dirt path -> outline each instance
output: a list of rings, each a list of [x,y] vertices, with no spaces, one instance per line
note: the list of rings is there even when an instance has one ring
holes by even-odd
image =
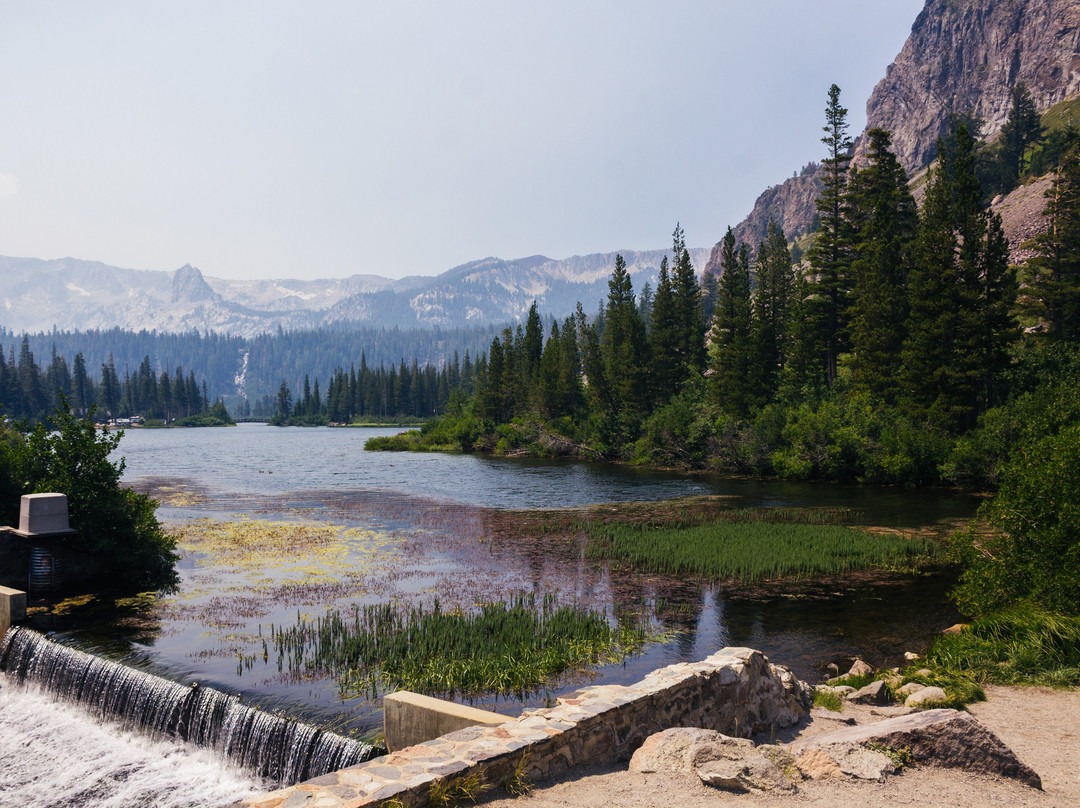
[[[572,772],[567,779],[536,784],[528,797],[486,801],[487,808],[554,808],[559,805],[580,808],[760,808],[816,806],[823,808],[890,808],[903,805],[966,808],[1029,808],[1064,808],[1080,805],[1080,690],[1059,691],[1037,688],[988,688],[988,702],[972,706],[971,712],[1042,777],[1044,790],[1040,792],[1012,781],[942,769],[914,768],[882,782],[802,783],[793,796],[738,795],[709,788],[692,775],[629,773],[624,766],[602,769],[585,769]],[[822,729],[811,724],[799,734],[811,734]]]

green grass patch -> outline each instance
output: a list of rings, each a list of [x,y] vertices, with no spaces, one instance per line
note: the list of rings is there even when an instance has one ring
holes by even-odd
[[[415,429],[390,436],[377,436],[366,439],[364,449],[368,451],[418,451],[420,443],[420,432]]]
[[[404,689],[444,696],[491,694],[523,696],[538,691],[564,675],[583,672],[594,665],[620,661],[659,636],[649,615],[636,616],[612,627],[603,613],[570,605],[559,605],[554,595],[521,594],[507,601],[485,604],[472,613],[442,611],[437,601],[431,609],[403,606],[391,603],[353,607],[351,614],[334,610],[312,621],[299,617],[294,627],[272,627],[272,641],[277,651],[279,669],[294,674],[335,676],[343,695],[376,695],[384,688]]]
[[[938,555],[938,545],[930,539],[893,533],[880,533],[829,524],[812,524],[771,521],[777,515],[761,510],[732,513],[733,517],[709,524],[655,527],[646,525],[604,524],[590,523],[586,528],[586,554],[589,558],[623,562],[639,569],[672,574],[693,574],[716,579],[730,579],[746,582],[785,577],[843,573],[863,569],[916,570],[932,562]]]
[[[911,680],[934,684],[969,695],[984,684],[1017,685],[1039,685],[1053,687],[1080,687],[1080,617],[1063,616],[1031,605],[1020,605],[1006,611],[980,618],[958,634],[939,637],[918,667],[930,670],[931,676],[912,675]]]
[[[823,708],[835,712],[841,712],[843,708],[843,702],[839,695],[835,693],[823,690],[815,690],[813,700],[813,706]]]

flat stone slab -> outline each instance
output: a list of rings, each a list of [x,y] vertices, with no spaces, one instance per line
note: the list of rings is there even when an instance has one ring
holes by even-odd
[[[813,748],[826,749],[834,745],[857,744],[862,745],[877,744],[898,749],[907,748],[917,763],[1013,778],[1040,790],[1042,786],[1039,775],[1019,760],[1012,751],[970,714],[952,709],[935,709],[887,719],[879,722],[842,728],[836,731],[793,742],[790,748],[796,757]]]

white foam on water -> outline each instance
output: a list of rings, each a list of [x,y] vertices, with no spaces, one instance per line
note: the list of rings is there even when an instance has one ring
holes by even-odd
[[[19,687],[0,673],[0,806],[24,808],[216,808],[267,790],[267,786],[210,751],[170,740],[155,740],[101,720],[77,706],[60,702],[35,687]]]

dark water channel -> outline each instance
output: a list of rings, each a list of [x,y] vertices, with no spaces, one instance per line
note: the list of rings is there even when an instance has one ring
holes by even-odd
[[[248,540],[272,536],[269,545],[237,554],[223,540],[185,540],[180,591],[156,601],[150,598],[116,604],[102,596],[75,598],[35,617],[35,624],[64,642],[186,683],[197,682],[242,695],[246,702],[363,735],[382,727],[378,699],[341,699],[334,682],[280,668],[271,644],[263,655],[271,624],[280,626],[354,604],[393,600],[469,606],[520,591],[549,592],[617,614],[663,600],[666,627],[681,629],[670,642],[651,645],[641,656],[600,669],[592,680],[572,680],[529,699],[534,705],[584,683],[635,681],[658,666],[701,658],[726,645],[754,646],[814,682],[827,661],[858,655],[882,665],[921,645],[957,618],[945,596],[951,583],[944,574],[916,578],[857,576],[827,581],[775,583],[739,589],[665,577],[618,572],[582,559],[574,548],[539,535],[508,538],[493,529],[502,511],[713,494],[730,496],[741,506],[841,506],[856,509],[862,523],[910,530],[958,521],[973,515],[976,499],[953,492],[733,480],[574,462],[550,462],[451,455],[368,453],[361,448],[368,437],[393,430],[276,428],[245,424],[234,429],[132,430],[120,442],[127,482],[162,499],[159,517],[170,525],[240,523]],[[521,702],[484,704],[513,714]],[[313,525],[322,532],[319,540],[298,539]]]

